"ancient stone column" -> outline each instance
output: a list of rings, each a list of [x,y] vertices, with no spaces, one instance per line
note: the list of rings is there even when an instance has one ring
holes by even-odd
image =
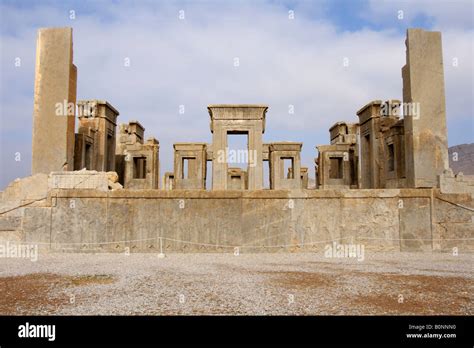
[[[437,176],[441,174],[449,167],[448,156],[445,99],[444,78],[441,36],[441,32],[430,32],[419,29],[408,29],[406,43],[406,65],[402,68],[403,86],[403,97],[405,152],[407,187],[437,187]]]
[[[41,173],[48,173],[63,170],[73,170],[74,166],[75,113],[77,70],[73,63],[72,28],[43,28],[38,31],[36,58],[34,104],[32,147],[32,174]]]

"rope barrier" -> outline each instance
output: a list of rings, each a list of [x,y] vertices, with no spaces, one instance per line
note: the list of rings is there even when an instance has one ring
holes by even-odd
[[[163,237],[158,237],[152,238],[116,241],[104,242],[76,242],[54,243],[52,244],[63,245],[95,245],[116,244],[147,241],[154,240],[166,240],[186,244],[212,247],[225,248],[279,248],[301,246],[322,244],[325,243],[327,244],[337,242],[348,239],[353,239],[354,237],[347,236],[342,238],[329,240],[323,240],[305,243],[286,244],[276,245],[226,245],[220,244],[202,243],[171,238]],[[438,238],[428,239],[419,238],[417,239],[408,238],[396,239],[384,238],[362,237],[356,237],[357,240],[381,240],[392,241],[409,240],[416,241],[425,240],[429,241],[436,240],[444,240],[448,241],[457,240],[474,240],[474,238],[465,238],[443,239]],[[38,242],[24,242],[6,241],[6,243],[19,244],[26,244],[49,245],[52,243]]]
[[[394,241],[407,240],[411,240],[415,241],[422,240],[432,241],[433,240],[447,240],[445,241],[452,240],[474,240],[474,238],[457,238],[451,239],[445,238],[447,239],[439,238],[407,238],[395,239],[385,238],[365,237],[357,237],[357,239],[379,240],[387,240]]]

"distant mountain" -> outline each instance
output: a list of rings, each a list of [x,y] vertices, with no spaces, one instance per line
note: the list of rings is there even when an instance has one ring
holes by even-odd
[[[455,174],[461,172],[466,175],[474,175],[474,143],[469,144],[464,144],[453,146],[448,149],[449,155],[449,164]],[[455,160],[457,156],[457,162]]]

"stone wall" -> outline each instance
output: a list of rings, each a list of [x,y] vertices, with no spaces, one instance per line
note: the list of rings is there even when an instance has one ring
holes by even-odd
[[[465,175],[461,173],[454,175],[452,170],[450,169],[444,172],[443,174],[438,177],[440,190],[443,193],[469,193],[474,195],[474,175]]]
[[[108,191],[108,176],[107,172],[102,172],[82,170],[83,171],[55,172],[51,172],[48,178],[48,187],[54,189],[93,189],[103,191]]]
[[[21,228],[24,241],[30,243],[40,243],[42,249],[58,251],[109,252],[159,252],[161,246],[164,252],[235,252],[238,247],[240,252],[319,251],[332,242],[364,244],[367,250],[438,251],[452,252],[455,246],[459,252],[474,251],[474,204],[471,194],[443,194],[434,189],[336,190],[320,190],[206,191],[121,190],[104,192],[93,190],[63,190],[50,191],[46,202],[40,206],[27,206],[23,208]]]

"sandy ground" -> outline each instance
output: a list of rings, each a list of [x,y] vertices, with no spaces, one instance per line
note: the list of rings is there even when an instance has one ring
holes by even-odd
[[[7,315],[96,315],[304,315],[435,314],[474,315],[474,254],[454,255],[437,253],[366,252],[364,262],[351,258],[331,259],[319,253],[234,254],[169,254],[163,259],[154,254],[57,254],[40,255],[36,263],[26,259],[0,258],[0,314]]]

